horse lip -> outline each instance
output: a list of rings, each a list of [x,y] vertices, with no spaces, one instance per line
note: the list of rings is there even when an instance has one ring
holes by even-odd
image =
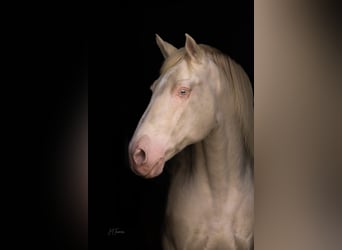
[[[147,174],[143,175],[144,178],[152,178],[158,176],[162,171],[157,175],[155,175],[151,176],[151,174],[153,171],[154,170],[159,167],[162,169],[165,163],[164,158],[165,157],[161,157],[153,166]]]
[[[131,169],[136,175],[137,175],[147,179],[150,178],[156,177],[157,176],[152,176],[151,174],[155,169],[156,167],[157,169],[159,165],[162,169],[165,163],[165,158],[163,157],[161,157],[152,167],[149,171],[145,174],[140,173],[132,164]]]

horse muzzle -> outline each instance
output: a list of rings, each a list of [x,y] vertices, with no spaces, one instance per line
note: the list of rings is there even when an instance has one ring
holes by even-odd
[[[136,141],[132,138],[129,149],[129,156],[131,168],[134,173],[145,178],[152,178],[157,176],[161,174],[163,170],[165,162],[164,153],[163,147],[162,147],[157,143],[152,143],[152,140],[146,135],[142,136]]]

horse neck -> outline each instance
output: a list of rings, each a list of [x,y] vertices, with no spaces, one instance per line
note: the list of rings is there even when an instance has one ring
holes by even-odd
[[[252,176],[251,161],[246,152],[243,135],[242,134],[238,119],[233,110],[227,110],[221,113],[224,118],[212,132],[203,140],[193,145],[191,152],[192,169],[195,181],[196,181],[196,175],[200,181],[206,180],[214,198],[227,197],[229,192],[239,190],[243,190],[252,183]],[[231,107],[233,106],[226,103],[224,104]]]

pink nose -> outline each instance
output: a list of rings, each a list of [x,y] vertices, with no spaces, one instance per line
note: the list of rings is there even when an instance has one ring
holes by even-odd
[[[132,171],[138,175],[143,176],[146,178],[150,178],[154,177],[158,175],[162,172],[164,164],[164,154],[162,148],[156,144],[151,142],[150,138],[146,134],[137,140],[132,139],[130,146],[129,151],[131,166]]]

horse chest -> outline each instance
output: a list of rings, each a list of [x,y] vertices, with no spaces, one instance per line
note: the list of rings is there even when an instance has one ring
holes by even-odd
[[[252,224],[252,221],[245,220],[250,216],[247,211],[250,205],[248,200],[244,200],[242,195],[232,190],[228,195],[230,197],[223,202],[214,199],[206,185],[202,185],[180,188],[179,181],[175,180],[171,186],[169,196],[165,224],[166,230],[166,243],[175,245],[173,249],[238,249],[237,246],[246,246],[241,249],[248,249],[252,227],[246,224]]]
[[[221,245],[229,244],[233,241],[234,230],[232,222],[234,217],[233,213],[229,214],[230,209],[228,203],[219,208],[213,208],[209,197],[204,198],[205,189],[201,195],[200,195],[197,188],[195,193],[184,191],[182,196],[173,196],[171,192],[168,205],[165,225],[170,238],[174,240],[176,245],[181,246],[175,249],[212,249],[209,247],[216,245],[219,241]]]

